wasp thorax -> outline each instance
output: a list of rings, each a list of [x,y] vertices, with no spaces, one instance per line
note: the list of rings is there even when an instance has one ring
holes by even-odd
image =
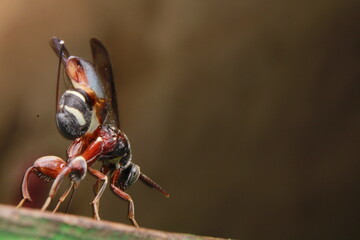
[[[108,125],[104,127],[109,136],[107,137],[111,138],[115,141],[116,141],[113,146],[111,151],[106,154],[101,156],[99,160],[106,162],[109,164],[113,164],[118,168],[124,168],[128,167],[131,162],[131,157],[132,159],[130,144],[128,139],[126,135],[118,129],[109,125]]]
[[[62,96],[60,100],[59,111],[56,115],[56,119],[58,128],[61,134],[65,137],[69,139],[75,139],[82,136],[86,133],[89,128],[91,121],[92,112],[92,108],[89,102],[87,94],[83,90],[79,89],[73,90],[67,90]]]
[[[119,159],[119,163],[121,168],[127,168],[131,162],[132,158],[130,143],[125,133],[121,132],[117,139],[117,143],[115,145],[113,152],[113,154],[120,157]]]
[[[128,167],[131,162],[131,157],[132,159],[130,144],[128,140],[128,139],[124,133],[122,133],[122,135],[117,144],[116,148],[118,153],[121,154],[120,164],[121,168],[125,168]]]

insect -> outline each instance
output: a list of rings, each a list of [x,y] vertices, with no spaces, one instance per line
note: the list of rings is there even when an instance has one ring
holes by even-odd
[[[48,196],[41,210],[46,210],[52,200],[65,177],[70,177],[70,185],[60,198],[53,212],[56,212],[61,203],[65,200],[71,190],[75,190],[85,176],[87,172],[96,177],[97,181],[94,186],[96,196],[92,202],[94,218],[100,221],[99,212],[99,201],[110,179],[110,188],[115,195],[128,202],[128,217],[135,226],[139,226],[135,220],[134,203],[130,195],[124,191],[139,179],[147,185],[160,191],[165,197],[169,197],[169,193],[164,189],[140,171],[140,167],[132,162],[132,153],[128,137],[120,128],[116,94],[111,65],[108,52],[100,41],[94,38],[90,40],[93,60],[93,64],[82,58],[70,55],[63,41],[56,37],[50,39],[50,45],[59,58],[59,64],[56,95],[56,121],[58,129],[64,137],[73,141],[67,150],[67,160],[54,156],[45,156],[37,159],[31,167],[25,173],[22,184],[22,199],[17,207],[21,207],[25,201],[32,201],[28,189],[29,174],[34,173],[46,181],[54,180]],[[59,84],[61,64],[64,66],[66,74],[65,84],[68,88],[59,99]],[[101,168],[97,170],[91,166],[97,161],[101,161]]]

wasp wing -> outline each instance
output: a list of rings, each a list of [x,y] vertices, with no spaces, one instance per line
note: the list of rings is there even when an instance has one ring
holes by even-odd
[[[66,72],[65,84],[67,89],[76,88],[80,88],[86,90],[88,87],[94,91],[98,98],[104,98],[104,88],[103,84],[99,79],[98,75],[95,70],[93,64],[82,58],[74,56],[70,56],[69,52],[66,48],[63,41],[56,37],[52,37],[50,41],[50,45],[56,54],[60,59],[65,68]]]
[[[107,104],[107,115],[106,122],[114,125],[120,129],[119,116],[117,102],[116,92],[115,85],[113,78],[112,68],[108,52],[102,43],[96,38],[91,38],[90,42],[92,53],[94,67],[96,72],[98,76],[101,80],[104,86],[105,90],[105,97]]]

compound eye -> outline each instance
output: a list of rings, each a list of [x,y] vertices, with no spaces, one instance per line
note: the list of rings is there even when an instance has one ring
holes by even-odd
[[[121,177],[119,178],[119,182],[118,182],[121,189],[126,189],[132,184],[136,181],[137,181],[140,175],[140,167],[135,164],[131,163],[128,168],[123,169],[121,173]]]
[[[140,167],[137,165],[133,164],[131,168],[131,170],[128,180],[128,185],[130,185],[138,180],[140,173]]]

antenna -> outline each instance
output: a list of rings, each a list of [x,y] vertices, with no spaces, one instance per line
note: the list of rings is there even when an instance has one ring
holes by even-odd
[[[140,173],[139,179],[143,181],[143,183],[144,183],[150,187],[154,188],[159,191],[167,198],[171,197],[170,196],[170,194],[163,188],[154,181],[147,176],[142,173]]]
[[[56,105],[55,110],[56,108],[56,113],[59,112],[59,87],[61,66],[64,48],[64,41],[62,40],[61,39],[59,43],[61,47],[60,48],[59,60],[58,67],[57,78],[56,95]]]

